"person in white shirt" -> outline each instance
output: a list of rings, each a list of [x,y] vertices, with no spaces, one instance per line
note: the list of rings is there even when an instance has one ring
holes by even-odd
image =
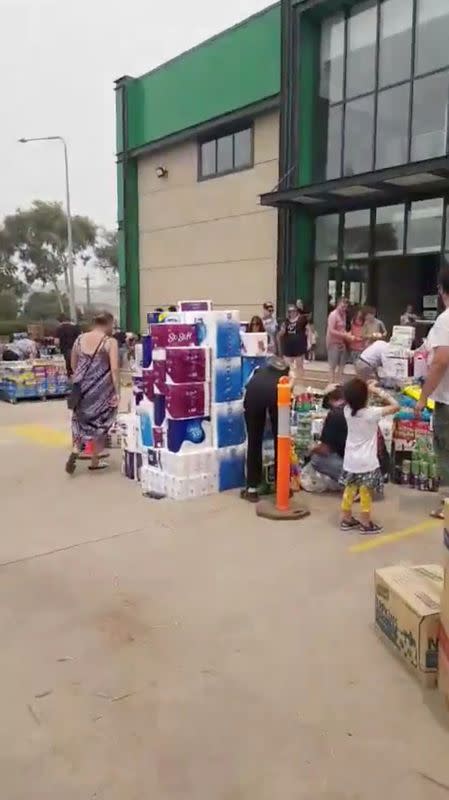
[[[378,340],[371,344],[361,352],[354,363],[354,368],[357,376],[364,380],[378,379],[378,370],[383,364],[389,348],[389,343],[383,340]]]
[[[374,522],[371,517],[372,495],[383,487],[383,480],[377,452],[378,421],[384,416],[396,413],[400,409],[395,400],[372,384],[368,385],[365,381],[356,377],[344,385],[345,404],[344,413],[348,429],[341,481],[345,487],[341,507],[342,514],[340,526],[343,531],[359,530],[364,534],[376,534],[382,532],[382,527]],[[360,495],[361,509],[360,521],[353,517],[352,508],[357,491]],[[369,391],[385,403],[384,407],[368,407]]]
[[[418,402],[415,408],[415,412],[418,417],[427,404],[429,397],[435,401],[435,407],[433,417],[434,448],[439,469],[441,500],[439,507],[432,512],[432,516],[439,519],[444,519],[444,500],[449,494],[449,267],[441,270],[438,277],[438,289],[446,310],[437,319],[427,339],[427,346],[431,351],[430,367]]]

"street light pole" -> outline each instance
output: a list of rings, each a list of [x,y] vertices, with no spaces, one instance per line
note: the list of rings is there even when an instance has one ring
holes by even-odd
[[[71,320],[75,323],[77,318],[76,313],[74,273],[73,243],[72,220],[71,214],[70,191],[68,155],[67,143],[62,136],[48,136],[44,137],[22,138],[18,141],[23,144],[38,141],[58,141],[62,142],[64,151],[65,177],[66,199],[67,233],[67,263],[69,283],[69,307]]]

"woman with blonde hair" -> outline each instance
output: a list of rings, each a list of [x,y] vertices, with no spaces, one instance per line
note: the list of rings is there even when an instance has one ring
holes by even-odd
[[[119,375],[119,357],[117,340],[112,337],[114,320],[112,314],[104,311],[94,317],[92,330],[79,336],[72,349],[71,362],[73,373],[72,388],[68,403],[72,411],[72,431],[73,447],[66,463],[66,472],[71,475],[75,471],[77,459],[89,441],[91,458],[90,470],[103,469],[106,465],[100,463],[100,454],[104,446],[106,437],[115,418],[119,401],[120,384]]]

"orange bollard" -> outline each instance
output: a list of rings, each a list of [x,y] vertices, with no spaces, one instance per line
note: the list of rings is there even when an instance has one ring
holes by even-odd
[[[277,390],[278,420],[277,451],[276,501],[276,507],[278,511],[287,511],[289,507],[290,481],[290,451],[291,447],[290,428],[290,420],[291,390],[288,376],[284,376],[279,379]]]

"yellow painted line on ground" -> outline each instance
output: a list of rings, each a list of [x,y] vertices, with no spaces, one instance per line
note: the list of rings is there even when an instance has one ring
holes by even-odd
[[[368,551],[415,536],[432,532],[442,527],[442,520],[429,520],[420,524],[395,532],[376,536],[354,545],[348,548],[350,553],[360,553]]]
[[[65,448],[71,444],[71,438],[67,433],[44,425],[34,424],[23,424],[21,425],[13,426],[9,429],[18,437],[24,439],[33,444],[50,447]]]

